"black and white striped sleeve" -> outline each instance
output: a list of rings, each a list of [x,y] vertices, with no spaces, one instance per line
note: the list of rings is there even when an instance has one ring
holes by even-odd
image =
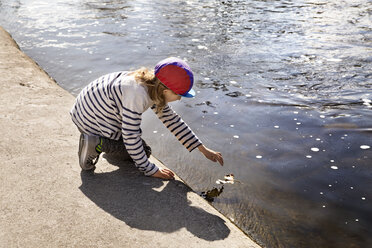
[[[149,161],[143,147],[143,143],[141,137],[142,132],[141,131],[140,126],[142,118],[143,108],[146,104],[143,101],[147,100],[138,93],[135,98],[128,97],[123,100],[122,113],[122,135],[125,146],[129,154],[135,163],[136,167],[141,171],[147,176],[150,176],[156,173],[159,169],[156,165],[150,162]]]
[[[190,152],[202,144],[198,138],[188,126],[174,110],[168,105],[166,105],[162,112],[156,112],[156,107],[154,104],[151,108],[171,133],[172,132],[174,135],[186,149]]]

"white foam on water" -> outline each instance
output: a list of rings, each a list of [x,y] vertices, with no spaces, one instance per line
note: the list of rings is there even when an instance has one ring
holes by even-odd
[[[312,150],[311,151],[315,152],[319,152],[319,148],[314,147],[310,149]]]
[[[200,50],[206,50],[209,49],[205,46],[199,45],[196,47]]]
[[[343,59],[331,58],[326,60],[329,62],[341,62],[342,60]]]

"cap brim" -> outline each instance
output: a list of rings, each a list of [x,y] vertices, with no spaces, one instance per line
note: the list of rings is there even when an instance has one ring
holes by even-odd
[[[190,98],[195,97],[196,94],[194,90],[192,89],[191,88],[188,92],[180,96]]]

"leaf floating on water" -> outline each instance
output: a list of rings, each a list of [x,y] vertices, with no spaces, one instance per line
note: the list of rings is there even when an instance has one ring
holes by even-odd
[[[216,182],[216,184],[234,184],[235,180],[234,181],[234,176],[233,174],[229,174],[224,176],[224,180],[220,179],[219,178]]]
[[[227,174],[229,175],[225,175],[224,178],[225,180],[230,181],[234,181],[234,175],[232,174]]]
[[[216,181],[216,184],[223,184],[228,183],[226,181],[219,179]]]

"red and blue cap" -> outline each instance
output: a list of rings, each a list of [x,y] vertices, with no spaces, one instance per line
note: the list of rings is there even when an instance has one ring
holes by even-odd
[[[192,89],[193,85],[193,74],[190,68],[186,62],[178,58],[173,57],[169,57],[157,63],[155,67],[155,75],[160,81],[164,85],[175,93],[181,96],[186,97],[194,97],[196,92]]]

